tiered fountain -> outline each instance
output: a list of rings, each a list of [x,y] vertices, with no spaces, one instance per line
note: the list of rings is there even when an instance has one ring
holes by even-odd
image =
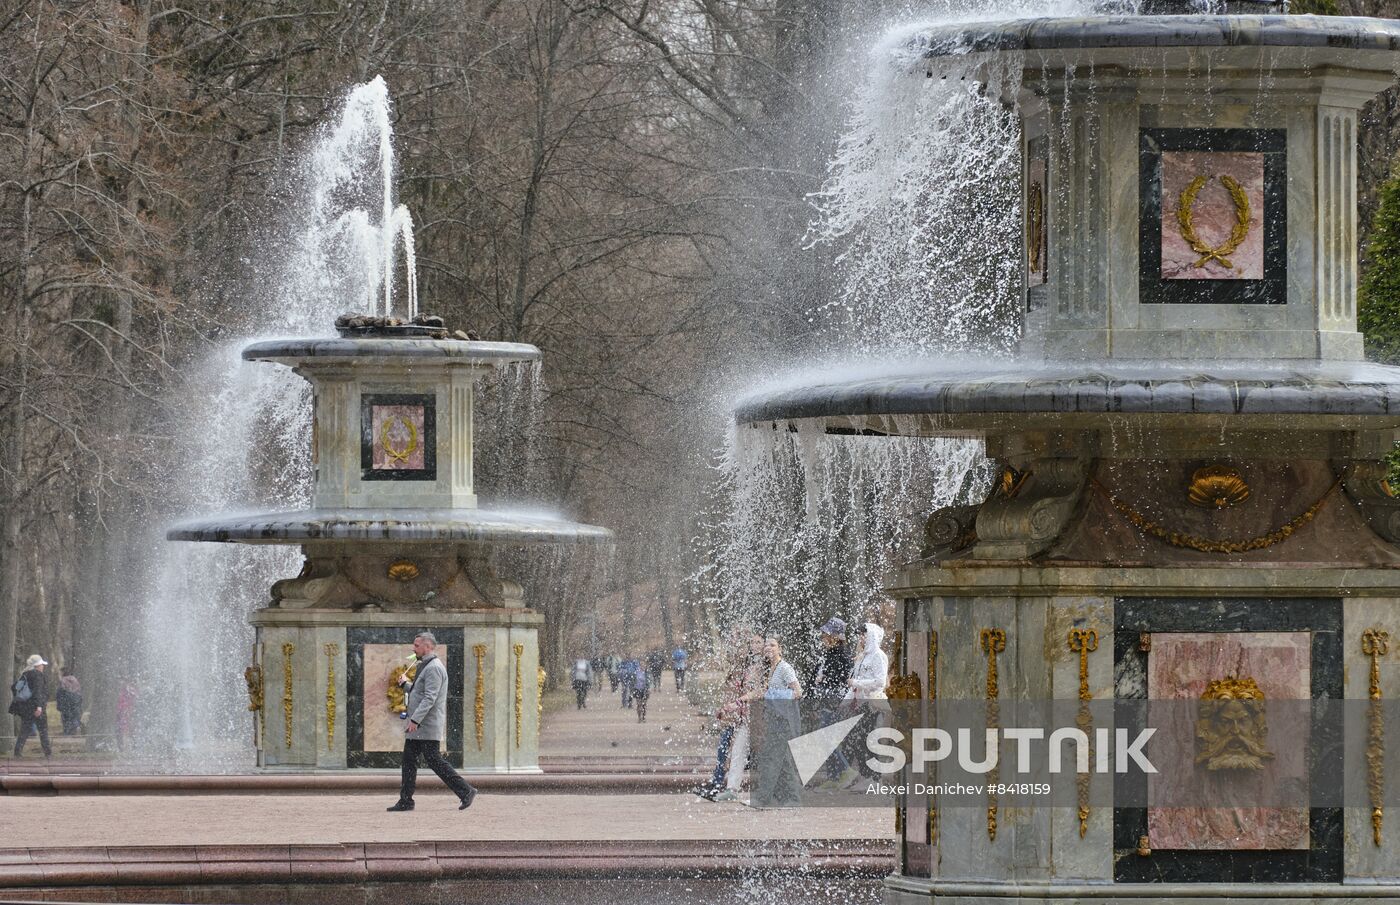
[[[287,364],[312,384],[315,414],[311,441],[316,475],[313,508],[305,511],[217,518],[181,524],[167,533],[170,540],[300,545],[306,558],[300,575],[273,584],[271,603],[253,615],[257,643],[247,677],[260,766],[314,768],[396,766],[403,735],[391,681],[419,631],[432,630],[451,678],[447,754],[458,766],[487,772],[538,770],[538,630],[544,617],[525,606],[520,585],[497,575],[488,556],[492,546],[604,540],[608,531],[546,515],[478,508],[473,488],[473,382],[503,362],[536,360],[540,352],[530,345],[450,339],[440,327],[412,325],[345,327],[341,338],[295,338],[254,343],[243,350],[245,360]]]
[[[834,433],[979,437],[1002,475],[986,498],[934,513],[925,558],[900,570],[889,591],[901,601],[899,672],[917,676],[926,721],[935,718],[933,698],[991,702],[1176,700],[1207,713],[1221,701],[1260,718],[1242,733],[1269,756],[1187,761],[1177,779],[1227,791],[1235,784],[1320,786],[1339,773],[1360,780],[1364,800],[1248,810],[1151,807],[1105,776],[1083,784],[1078,806],[1040,807],[1032,800],[957,807],[904,802],[900,869],[887,882],[886,902],[1101,901],[1369,901],[1400,896],[1400,850],[1384,807],[1384,733],[1332,749],[1318,739],[1263,732],[1272,702],[1400,697],[1400,662],[1387,666],[1387,634],[1400,633],[1400,507],[1382,461],[1400,435],[1400,369],[1365,364],[1356,322],[1356,130],[1360,107],[1394,82],[1400,61],[1400,22],[1296,15],[1175,15],[1007,21],[926,29],[913,40],[920,60],[908,78],[930,81],[948,73],[986,81],[1019,116],[1024,138],[1026,323],[1021,358],[978,367],[888,366],[859,379],[832,377],[755,393],[739,404],[738,422],[756,427],[812,424]],[[1305,752],[1301,776],[1279,772],[1300,760],[1271,755],[1289,748]]]
[[[383,183],[382,215],[377,223],[361,208],[340,212],[325,199],[348,179],[338,157],[312,205],[312,228],[301,244],[320,254],[319,244],[347,243],[355,252],[321,285],[365,285],[373,313],[337,318],[338,337],[301,337],[255,342],[243,349],[242,359],[285,364],[311,384],[314,414],[310,446],[315,479],[310,510],[218,517],[182,523],[166,533],[169,540],[299,545],[305,557],[300,574],[274,583],[269,604],[252,615],[256,638],[246,678],[259,767],[294,770],[397,766],[403,743],[402,694],[393,680],[408,668],[412,641],[419,631],[433,631],[450,678],[446,756],[456,765],[472,771],[523,772],[538,771],[540,614],[528,608],[520,585],[496,573],[494,548],[605,541],[611,532],[543,513],[478,508],[473,471],[473,385],[483,374],[510,364],[539,360],[539,350],[527,344],[479,341],[460,331],[450,334],[439,318],[418,315],[413,272],[412,232],[407,210],[392,203],[393,160],[388,127],[387,88],[378,79],[352,93],[349,107],[370,109]],[[395,248],[403,241],[408,279],[403,306],[394,300]],[[361,142],[347,114],[329,142]]]

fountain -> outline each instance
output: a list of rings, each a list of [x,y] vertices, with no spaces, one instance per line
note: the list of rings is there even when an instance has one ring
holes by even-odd
[[[528,608],[520,585],[498,574],[494,548],[606,541],[608,530],[574,523],[547,512],[480,508],[474,489],[473,450],[475,381],[511,363],[538,362],[539,350],[527,344],[481,341],[417,310],[411,217],[394,199],[386,86],[380,78],[353,91],[339,127],[328,132],[312,165],[315,177],[297,260],[312,263],[293,274],[293,296],[342,291],[371,312],[336,318],[336,336],[307,336],[256,341],[242,349],[242,360],[284,364],[311,384],[313,417],[310,460],[314,476],[310,508],[298,511],[232,515],[187,521],[168,530],[168,540],[299,546],[305,559],[299,574],[273,583],[270,603],[251,616],[256,635],[246,681],[258,767],[299,770],[397,766],[403,741],[401,696],[393,680],[413,666],[405,660],[417,632],[432,630],[451,679],[446,757],[470,771],[538,772],[540,614]],[[348,146],[366,142],[366,134],[377,136],[383,198],[352,199],[381,207],[377,222],[364,207],[346,206],[344,197],[358,179],[346,166]],[[401,302],[394,297],[396,251],[402,243],[407,290]]]
[[[1198,4],[1157,2],[1146,16],[1107,15],[938,25],[917,31],[904,42],[910,83],[978,82],[1020,122],[1025,243],[1020,253],[1022,333],[1017,357],[992,361],[916,361],[798,376],[753,392],[737,403],[736,422],[754,431],[980,439],[998,474],[989,494],[935,511],[927,526],[924,556],[898,570],[887,589],[899,602],[895,669],[925,722],[948,716],[947,701],[977,702],[990,710],[1048,701],[1086,707],[1085,720],[1113,720],[1088,704],[1172,701],[1201,712],[1231,700],[1277,721],[1289,701],[1322,704],[1395,698],[1400,678],[1386,660],[1389,634],[1400,632],[1400,507],[1384,461],[1400,435],[1400,369],[1366,364],[1356,322],[1356,129],[1361,106],[1394,83],[1400,60],[1400,22],[1362,18],[1262,15],[1272,3],[1232,3],[1209,15]],[[887,903],[1029,901],[1364,901],[1400,896],[1400,851],[1387,836],[1383,732],[1331,748],[1305,723],[1246,766],[1205,756],[1171,777],[1221,791],[1293,784],[1320,789],[1341,775],[1362,797],[1258,808],[1157,807],[1126,780],[1101,775],[1072,783],[1069,803],[986,795],[959,807],[907,796],[899,802],[900,866],[886,882]]]

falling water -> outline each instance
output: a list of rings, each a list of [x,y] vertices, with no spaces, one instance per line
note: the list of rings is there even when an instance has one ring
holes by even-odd
[[[1017,95],[1023,61],[1004,53],[994,67],[977,60],[977,79],[969,78],[974,61],[954,54],[929,68],[915,39],[928,26],[1030,17],[1136,11],[1130,1],[1113,10],[1090,0],[970,4],[949,0],[935,4],[931,14],[888,30],[859,57],[847,124],[829,163],[827,179],[813,199],[816,211],[807,241],[835,247],[839,268],[830,297],[812,306],[808,316],[825,334],[820,344],[842,354],[762,382],[828,379],[840,368],[859,378],[895,358],[941,359],[954,352],[996,358],[1013,353],[1021,330],[1021,141],[1018,117],[1002,100]],[[767,624],[790,641],[807,640],[812,629],[831,615],[889,618],[889,601],[881,590],[893,569],[922,556],[923,525],[934,509],[984,495],[989,478],[980,441],[827,435],[820,426],[800,425],[790,429],[737,428],[720,457],[718,487],[707,508],[705,567],[694,578],[693,592],[724,620]]]
[[[132,579],[144,601],[144,627],[123,674],[137,686],[136,746],[146,764],[183,769],[241,769],[252,764],[252,743],[241,671],[250,660],[253,637],[248,615],[266,604],[271,582],[297,574],[301,557],[295,548],[165,542],[164,525],[195,515],[301,508],[309,504],[311,399],[308,385],[288,369],[241,361],[240,348],[263,335],[328,335],[335,316],[363,300],[373,313],[392,313],[396,249],[403,248],[408,316],[417,313],[411,217],[393,198],[394,159],[387,88],[381,77],[350,91],[335,121],[322,130],[292,176],[295,198],[243,296],[250,304],[217,347],[188,365],[172,401],[169,429],[174,445],[165,459],[162,502],[130,536],[136,562]],[[177,741],[174,762],[163,756],[169,738]],[[369,215],[371,209],[381,212],[377,225]]]

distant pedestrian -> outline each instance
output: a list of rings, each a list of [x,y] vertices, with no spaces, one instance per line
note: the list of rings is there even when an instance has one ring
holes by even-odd
[[[116,740],[118,751],[125,751],[128,743],[131,739],[135,721],[134,717],[137,704],[137,693],[133,683],[129,678],[122,682],[118,695],[116,706],[115,722]]]
[[[664,671],[666,660],[665,654],[660,650],[653,650],[647,653],[646,662],[646,667],[650,675],[650,684],[653,689],[660,686],[662,674]]]
[[[571,675],[573,687],[576,693],[576,709],[581,710],[586,708],[586,701],[588,692],[592,684],[592,670],[589,661],[584,658],[578,658],[573,666]]]
[[[611,654],[606,659],[606,666],[607,674],[610,684],[610,693],[617,693],[620,678],[619,673],[621,662],[620,658],[615,654]]]
[[[47,678],[44,672],[48,663],[38,654],[33,654],[27,659],[25,668],[12,687],[12,701],[8,709],[10,713],[20,718],[21,727],[14,746],[14,757],[19,758],[30,735],[38,734],[44,757],[51,757],[52,751],[49,737],[45,707],[49,699]]]
[[[606,670],[606,660],[600,655],[595,654],[590,662],[590,666],[594,681],[594,686],[593,690],[601,692],[602,683]]]
[[[678,692],[683,692],[688,664],[688,655],[686,651],[683,647],[677,647],[672,654],[672,665],[675,682],[675,687]]]
[[[621,689],[621,705],[625,708],[631,708],[633,704],[634,683],[636,674],[642,671],[639,660],[629,657],[621,662],[618,668],[618,683]]]
[[[459,798],[459,810],[469,807],[476,795],[476,789],[470,785],[456,772],[438,750],[447,729],[448,679],[446,668],[435,653],[437,639],[426,630],[415,637],[412,648],[418,662],[415,677],[411,682],[406,676],[400,679],[400,684],[406,686],[407,723],[401,770],[401,785],[399,799],[388,811],[412,811],[413,807],[419,756]]]
[[[633,698],[636,704],[638,723],[646,722],[646,710],[652,685],[648,671],[639,668],[635,671],[632,684]]]
[[[81,730],[82,707],[83,701],[81,684],[71,667],[63,667],[61,671],[62,675],[54,701],[61,715],[63,735],[69,736],[78,734]]]

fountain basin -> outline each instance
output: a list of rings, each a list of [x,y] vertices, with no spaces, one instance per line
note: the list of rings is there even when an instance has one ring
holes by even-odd
[[[384,509],[332,508],[197,519],[179,524],[167,530],[167,540],[264,544],[284,544],[326,541],[511,544],[551,543],[572,544],[608,542],[613,533],[602,527],[572,522],[552,514],[475,509]]]
[[[242,358],[247,361],[268,361],[294,366],[309,361],[327,364],[339,362],[366,364],[391,361],[402,365],[420,358],[438,364],[494,365],[515,362],[537,361],[542,357],[539,349],[530,344],[443,339],[371,337],[357,338],[329,337],[294,337],[271,339],[252,343],[242,350]]]
[[[1400,22],[1375,18],[1299,15],[1220,16],[1216,15],[1162,15],[1042,18],[942,25],[917,31],[913,44],[925,58],[949,57],[976,53],[1116,48],[1311,47],[1345,51],[1348,64],[1359,63],[1358,52],[1375,51],[1390,53],[1400,51]]]
[[[868,372],[868,376],[816,378],[760,390],[739,401],[735,417],[740,424],[820,420],[832,431],[867,430],[883,433],[956,433],[1008,427],[1028,429],[1043,421],[1059,427],[1115,416],[1149,419],[1153,416],[1207,420],[1227,416],[1234,427],[1248,427],[1252,419],[1276,427],[1281,417],[1298,416],[1315,428],[1388,430],[1400,427],[1400,369],[1364,362],[1293,361],[1249,362],[1228,360],[1162,363],[1130,361],[1018,363],[1014,362],[938,365],[917,362]],[[932,420],[896,422],[898,416],[935,416]]]

